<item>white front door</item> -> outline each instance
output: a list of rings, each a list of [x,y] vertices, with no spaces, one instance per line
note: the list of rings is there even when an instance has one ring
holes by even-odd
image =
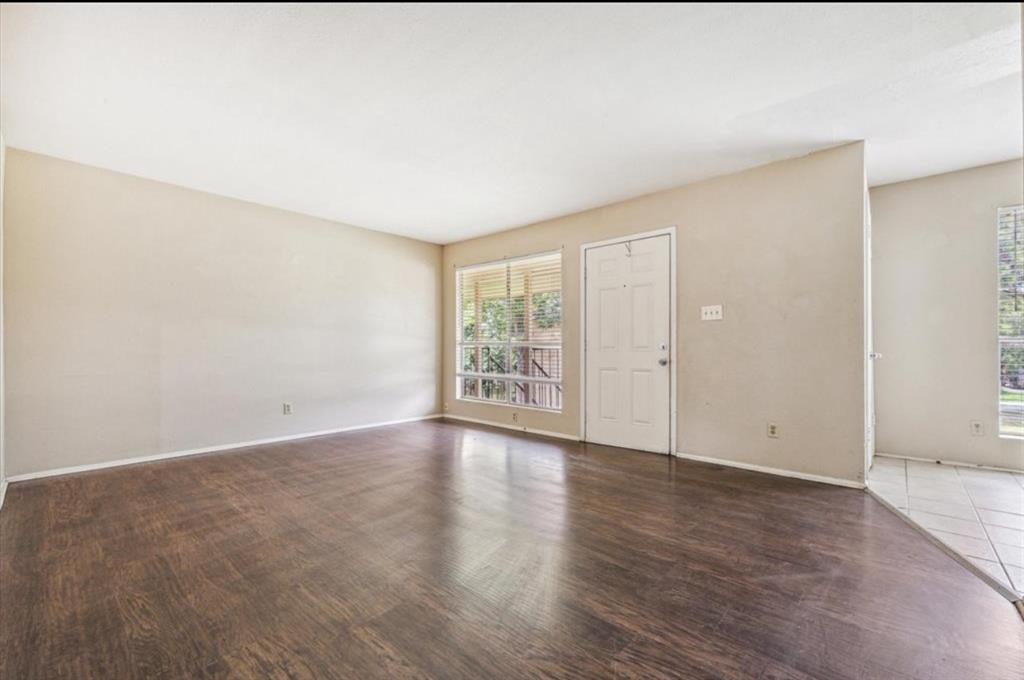
[[[585,441],[669,454],[671,433],[671,347],[671,237],[664,234],[640,239],[587,248],[585,252],[585,392],[584,435]]]

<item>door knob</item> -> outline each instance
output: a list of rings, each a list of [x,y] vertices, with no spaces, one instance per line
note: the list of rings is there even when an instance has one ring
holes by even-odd
[[[666,358],[662,358],[658,360],[658,364],[661,366],[667,366],[669,362],[670,361]]]

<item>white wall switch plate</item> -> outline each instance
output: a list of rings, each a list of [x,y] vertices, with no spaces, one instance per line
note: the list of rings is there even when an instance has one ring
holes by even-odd
[[[706,321],[723,320],[723,305],[713,305],[711,306],[701,306],[701,320]]]

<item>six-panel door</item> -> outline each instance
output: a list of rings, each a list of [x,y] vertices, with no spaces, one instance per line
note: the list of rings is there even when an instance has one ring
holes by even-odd
[[[670,256],[671,240],[668,234],[587,249],[585,258],[586,314],[585,363],[585,437],[587,441],[668,454],[670,443],[670,371],[674,370],[670,363]]]

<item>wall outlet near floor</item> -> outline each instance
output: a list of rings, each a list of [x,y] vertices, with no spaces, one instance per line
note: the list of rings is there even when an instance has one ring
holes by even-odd
[[[518,413],[514,412],[513,412],[512,416],[512,420],[514,423],[518,423]]]
[[[972,436],[984,436],[985,432],[983,422],[979,420],[971,420],[970,423],[970,430]]]
[[[283,402],[282,407],[282,411],[283,415],[291,415],[293,412],[293,406],[291,402]]]
[[[706,321],[723,320],[723,305],[712,305],[710,306],[701,306],[701,320]]]
[[[779,428],[776,423],[768,422],[766,431],[768,438],[779,438]]]

